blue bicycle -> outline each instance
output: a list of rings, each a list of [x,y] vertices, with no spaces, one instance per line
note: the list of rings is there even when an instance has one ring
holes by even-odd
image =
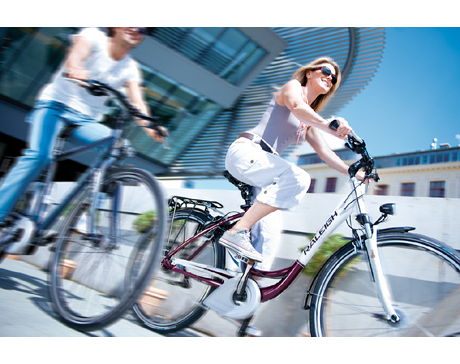
[[[167,130],[158,125],[157,119],[143,114],[131,105],[124,94],[100,82],[70,80],[78,83],[94,96],[107,95],[120,107],[111,136],[86,146],[77,147],[64,151],[65,140],[75,126],[71,125],[64,128],[58,138],[52,160],[36,182],[31,183],[28,191],[18,203],[13,213],[8,216],[0,231],[0,261],[6,253],[20,255],[33,254],[38,247],[51,245],[52,254],[49,265],[49,281],[50,299],[55,310],[65,324],[80,331],[93,331],[114,323],[125,311],[131,307],[144,289],[158,264],[163,247],[167,215],[166,201],[160,185],[151,173],[123,163],[126,158],[134,155],[134,149],[125,141],[126,125],[134,117],[151,121],[149,126],[163,136],[167,136]],[[98,155],[90,167],[73,186],[59,205],[52,207],[48,203],[54,173],[58,162],[97,148]],[[69,276],[65,271],[68,265],[74,266],[73,273]]]

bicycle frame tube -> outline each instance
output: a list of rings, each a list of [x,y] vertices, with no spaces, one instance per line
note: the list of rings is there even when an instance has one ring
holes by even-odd
[[[109,157],[111,146],[107,146],[105,151],[101,152],[94,162],[83,176],[78,180],[73,188],[67,193],[62,202],[58,205],[44,218],[43,222],[38,225],[37,231],[44,231],[48,229],[56,219],[64,210],[80,191],[85,186],[92,175],[97,168],[102,165],[104,161]],[[52,163],[78,155],[93,148],[112,142],[112,137],[108,137],[87,146],[79,147],[73,149],[59,155],[50,163]],[[41,195],[39,200],[43,200],[43,195]]]
[[[73,148],[56,156],[55,157],[54,161],[59,161],[67,159],[71,157],[74,157],[87,152],[88,151],[102,146],[106,146],[108,144],[112,144],[114,139],[112,136],[105,138],[85,146],[81,146]],[[107,146],[108,150],[109,146]]]
[[[360,183],[354,177],[350,181],[351,186],[355,196],[355,200],[349,203],[350,196],[349,196],[337,206],[334,211],[327,219],[311,240],[297,260],[301,264],[305,266],[310,260],[319,248],[325,241],[352,213],[354,208],[362,199],[362,195],[358,195],[358,190]]]
[[[272,272],[256,271],[256,275],[268,277],[276,277],[275,274],[284,277],[279,282],[271,286],[261,288],[261,303],[276,297],[283,292],[293,283],[295,279],[301,272],[303,268],[310,260],[318,249],[335,230],[351,215],[356,204],[356,200],[349,203],[350,195],[344,201],[340,203],[314,236],[301,254],[291,266],[283,270]],[[362,196],[358,196],[357,189],[360,183],[353,177],[350,182],[352,188],[355,192],[356,199],[360,200]]]
[[[229,222],[242,217],[245,213],[238,213],[216,223],[210,226],[196,235],[193,236],[186,241],[181,244],[175,249],[171,252],[162,260],[162,264],[165,268],[185,275],[195,279],[199,281],[204,282],[212,286],[220,286],[222,282],[211,279],[199,276],[184,270],[177,268],[173,263],[174,257],[173,257],[176,253],[195,240],[206,235],[210,231]],[[194,251],[188,259],[198,254],[198,251]],[[209,270],[212,271],[212,267],[209,267]],[[204,242],[203,245],[208,243],[209,242]],[[201,250],[200,246],[197,250]],[[230,274],[227,278],[231,278]]]

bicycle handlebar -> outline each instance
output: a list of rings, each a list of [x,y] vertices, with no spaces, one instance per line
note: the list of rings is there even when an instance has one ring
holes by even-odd
[[[66,73],[63,73],[63,77],[67,80],[77,84],[85,88],[91,95],[96,96],[108,96],[112,95],[119,100],[122,105],[131,116],[141,119],[149,121],[149,124],[143,127],[149,128],[155,130],[159,135],[166,138],[169,134],[166,128],[161,127],[158,123],[158,118],[141,113],[136,107],[132,105],[124,94],[108,85],[98,81],[94,80],[81,80],[70,78],[68,78]]]
[[[336,131],[340,124],[338,120],[336,119],[335,119],[331,121],[329,125],[329,128]],[[352,131],[348,136],[349,140],[350,138],[354,139],[357,143],[363,143],[365,142]]]
[[[378,173],[372,173],[374,166],[374,159],[368,153],[364,140],[359,137],[352,131],[348,136],[348,140],[345,144],[346,147],[356,153],[361,155],[361,159],[353,164],[349,167],[348,172],[350,177],[354,177],[359,170],[363,168],[368,176],[376,182],[379,180]],[[329,128],[336,131],[340,124],[338,120],[334,119],[329,123]]]

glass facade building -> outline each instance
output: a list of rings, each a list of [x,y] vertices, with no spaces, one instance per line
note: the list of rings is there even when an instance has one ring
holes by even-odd
[[[238,84],[247,73],[267,52],[237,28],[211,27],[200,27],[192,28],[178,27],[174,28],[164,27],[162,28],[155,28],[151,36],[171,48],[227,81],[233,84]]]
[[[155,59],[153,50],[147,62],[138,61],[142,72],[145,97],[152,114],[159,117],[161,124],[167,127],[171,133],[166,146],[156,143],[146,136],[142,129],[133,126],[129,133],[129,139],[136,148],[141,158],[158,166],[166,167],[173,163],[177,158],[206,126],[212,121],[225,105],[216,101],[194,89],[180,80],[162,72],[150,60]],[[36,95],[42,86],[46,83],[62,61],[70,44],[70,36],[79,30],[76,28],[25,28],[1,28],[0,77],[0,98],[5,102],[19,106],[26,112],[33,106]],[[179,55],[187,58],[231,86],[240,84],[254,67],[268,52],[237,28],[153,28],[149,41],[157,41],[171,49]],[[110,125],[111,108],[108,104],[104,122]]]
[[[341,66],[343,77],[342,85],[324,112],[325,117],[341,108],[367,84],[375,72],[382,56],[385,31],[379,28],[289,28],[165,27],[152,29],[151,33],[132,54],[142,69],[144,94],[151,111],[170,132],[167,145],[157,143],[148,138],[140,128],[130,127],[129,138],[136,149],[143,166],[162,177],[219,176],[224,168],[225,151],[238,134],[254,125],[258,122],[275,88],[288,80],[297,67],[323,55],[332,56]],[[23,118],[33,105],[36,94],[49,79],[63,59],[70,44],[70,36],[80,28],[68,27],[48,27],[42,28],[25,27],[21,28],[0,28],[0,109],[4,118],[0,124],[0,159],[12,152],[6,150],[14,139],[23,144],[26,136]],[[111,109],[109,104],[104,122],[110,125]],[[79,163],[87,164],[83,159]]]

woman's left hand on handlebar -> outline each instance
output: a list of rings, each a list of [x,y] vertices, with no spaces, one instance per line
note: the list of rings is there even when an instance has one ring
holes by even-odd
[[[363,181],[363,179],[365,183],[373,182],[373,178],[369,178],[365,179],[366,177],[366,172],[362,169],[358,171],[355,176],[358,180]]]

